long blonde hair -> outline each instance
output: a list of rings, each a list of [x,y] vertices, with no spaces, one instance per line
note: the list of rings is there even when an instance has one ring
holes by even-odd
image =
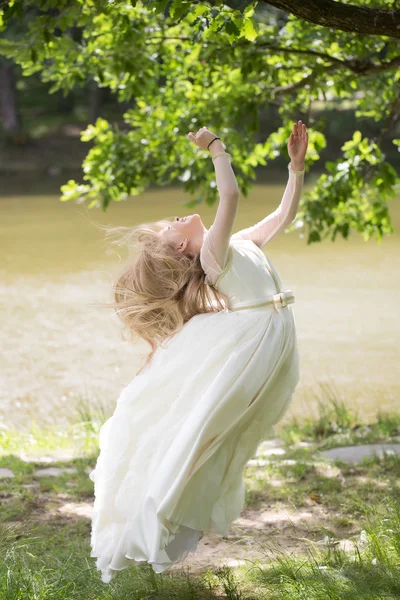
[[[178,252],[174,246],[159,235],[160,231],[172,221],[165,219],[155,222],[149,222],[130,227],[122,226],[112,227],[99,225],[106,233],[106,238],[115,237],[113,244],[127,245],[129,250],[136,250],[134,260],[129,259],[119,273],[113,286],[113,303],[100,303],[104,306],[113,307],[128,333],[127,339],[121,331],[121,337],[126,341],[134,341],[139,337],[150,344],[151,350],[141,371],[150,363],[158,347],[181,329],[186,322],[196,315],[204,313],[217,312],[225,308],[225,296],[215,288],[204,283],[206,275],[201,265],[199,254]]]

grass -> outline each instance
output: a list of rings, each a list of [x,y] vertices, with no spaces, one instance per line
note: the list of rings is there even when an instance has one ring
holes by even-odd
[[[316,394],[318,413],[314,418],[303,419],[301,423],[295,418],[279,433],[288,445],[306,441],[318,443],[319,449],[326,449],[338,446],[381,442],[400,434],[400,412],[385,413],[378,410],[375,423],[362,423],[358,412],[351,408],[350,403],[341,399],[338,391],[333,384],[320,382],[320,393]]]
[[[246,488],[245,509],[255,515],[270,509],[288,511],[287,524],[292,515],[311,514],[307,522],[300,519],[292,524],[291,530],[270,527],[262,539],[250,528],[237,538],[239,544],[250,538],[262,548],[262,558],[256,560],[249,549],[243,564],[233,567],[211,567],[196,575],[182,562],[182,572],[158,575],[146,564],[124,570],[109,584],[103,584],[90,553],[90,518],[58,510],[64,505],[85,506],[93,502],[93,486],[87,471],[94,468],[98,451],[98,430],[109,414],[103,405],[95,408],[83,399],[77,408],[76,420],[65,430],[44,430],[33,423],[30,431],[21,432],[4,426],[0,431],[0,467],[11,469],[15,477],[1,480],[0,537],[0,600],[151,599],[206,599],[223,598],[235,600],[365,600],[400,598],[400,457],[395,455],[369,458],[356,465],[321,459],[318,450],[339,445],[389,441],[400,434],[400,415],[378,413],[373,423],[364,423],[339,400],[336,391],[325,387],[321,391],[325,397],[314,420],[294,421],[282,427],[278,433],[284,442],[280,454],[272,455],[264,446],[256,453],[260,463],[246,465],[244,473]],[[75,469],[57,476],[35,476],[35,470],[49,466],[39,456],[56,451],[71,454],[50,465]],[[23,459],[23,454],[37,457],[29,462]],[[295,551],[287,541],[296,542]]]
[[[356,599],[398,598],[400,593],[400,501],[391,499],[374,506],[377,511],[367,517],[363,529],[353,542],[353,550],[349,552],[342,550],[333,538],[328,539],[325,549],[312,548],[307,558],[294,558],[283,555],[265,569],[255,574],[254,580],[268,591],[268,598],[305,598],[309,599],[326,598]]]

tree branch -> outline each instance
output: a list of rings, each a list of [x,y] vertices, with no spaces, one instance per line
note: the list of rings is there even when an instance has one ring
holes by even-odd
[[[389,61],[384,62],[380,63],[374,63],[368,59],[368,61],[362,60],[346,61],[346,65],[354,72],[358,74],[365,75],[382,72],[400,66],[400,57],[398,56]]]
[[[271,50],[278,53],[298,54],[311,56],[328,60],[331,62],[336,62],[341,65],[346,66],[346,61],[334,57],[330,55],[325,53],[312,50],[294,48],[290,46],[286,47],[275,46],[270,44],[268,41],[264,43],[256,43],[255,46],[257,48],[263,48]]]
[[[395,57],[389,61],[377,63],[373,62],[370,58],[366,59],[338,59],[326,53],[320,52],[314,50],[302,49],[290,47],[283,47],[271,45],[269,42],[251,44],[247,41],[242,43],[238,43],[235,47],[241,46],[243,47],[247,46],[256,48],[261,48],[275,52],[310,56],[323,59],[335,64],[339,67],[347,68],[353,72],[362,75],[366,75],[373,73],[383,72],[400,66],[400,56]],[[170,40],[193,41],[191,37],[168,36],[155,36],[146,39],[146,43],[153,43],[154,40],[159,41]],[[207,41],[208,45],[219,44],[219,42],[213,42]]]
[[[371,73],[376,73],[381,72],[395,68],[400,65],[400,56],[395,57],[389,61],[384,61],[380,63],[373,62],[370,58],[366,59],[338,59],[327,54],[311,50],[291,48],[292,47],[285,48],[271,45],[267,42],[265,43],[255,44],[256,48],[265,48],[277,53],[284,53],[306,55],[324,59],[350,70],[355,73],[363,75],[367,75]]]
[[[261,0],[267,4],[291,14],[303,20],[334,29],[361,34],[387,36],[400,39],[400,10],[387,10],[375,9],[329,0]]]
[[[275,96],[293,92],[297,90],[302,88],[311,83],[317,78],[318,74],[316,71],[314,71],[308,75],[297,82],[283,86],[279,88],[275,88],[273,91]],[[336,64],[331,64],[325,68],[325,73],[336,71],[340,66]]]
[[[317,78],[318,72],[314,71],[306,76],[304,78],[297,82],[283,86],[274,90],[275,96],[293,92],[310,84]],[[351,70],[361,75],[380,72],[390,69],[400,64],[400,57],[397,57],[386,63],[378,64],[364,69],[362,65],[358,67],[354,66]],[[325,74],[333,72],[339,69],[341,65],[336,62],[325,67],[324,75]],[[343,62],[344,66],[348,66],[350,68],[346,61],[338,61]]]

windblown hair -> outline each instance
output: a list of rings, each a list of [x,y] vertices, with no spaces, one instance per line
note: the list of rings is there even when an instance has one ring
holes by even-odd
[[[113,302],[101,305],[113,307],[128,333],[128,339],[124,335],[124,329],[120,336],[126,341],[133,341],[139,337],[150,344],[151,350],[141,371],[150,363],[157,349],[181,329],[186,322],[196,315],[203,313],[217,312],[225,308],[224,295],[212,286],[208,286],[205,282],[206,275],[201,266],[199,254],[179,252],[158,233],[172,221],[164,219],[131,227],[122,226],[118,227],[99,226],[106,231],[106,237],[116,236],[114,244],[127,245],[129,250],[136,250],[134,260],[129,259],[117,277],[113,287]]]

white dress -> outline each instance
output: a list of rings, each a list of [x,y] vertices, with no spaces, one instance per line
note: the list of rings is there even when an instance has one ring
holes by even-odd
[[[155,572],[161,573],[196,549],[199,539],[204,532],[214,531],[225,536],[232,521],[239,517],[244,505],[245,492],[242,473],[247,461],[254,455],[259,444],[274,433],[273,428],[287,410],[300,377],[292,291],[284,289],[276,271],[261,249],[253,240],[275,235],[287,221],[282,217],[298,200],[303,176],[289,170],[289,181],[280,208],[255,226],[230,236],[225,266],[221,270],[205,245],[200,256],[207,275],[206,282],[225,293],[226,310],[194,316],[166,345],[157,350],[151,363],[121,391],[113,414],[102,426],[100,432],[100,452],[95,469],[88,475],[95,485],[95,499],[92,519],[91,554],[104,582],[110,582],[118,571],[139,563],[150,563]]]

